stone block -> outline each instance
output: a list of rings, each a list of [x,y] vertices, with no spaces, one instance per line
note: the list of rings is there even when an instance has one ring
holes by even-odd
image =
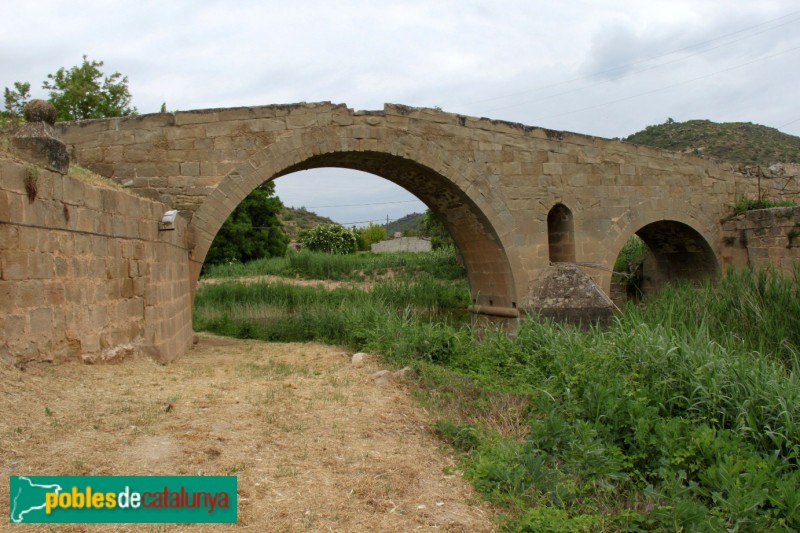
[[[50,307],[32,310],[30,314],[30,332],[33,337],[41,337],[48,338],[52,336],[53,332],[53,312]]]
[[[25,339],[28,333],[26,326],[28,322],[27,316],[19,314],[12,315],[6,315],[4,323],[4,338],[8,343],[14,340]]]
[[[174,120],[175,126],[181,126],[195,124],[204,124],[219,121],[219,112],[215,110],[199,110],[197,111],[192,111],[178,112],[174,113]]]
[[[37,308],[45,305],[45,295],[43,290],[43,286],[40,282],[34,281],[24,281],[26,282],[17,283],[16,297],[14,301],[16,307],[20,309]]]
[[[59,139],[55,129],[51,126],[43,122],[28,122],[11,138],[11,147],[13,152],[20,157],[35,164],[62,174],[67,174],[69,167],[69,155],[65,144]]]
[[[239,136],[245,133],[250,133],[246,123],[233,121],[235,122],[218,122],[205,125],[205,134],[207,137],[230,136]]]
[[[298,110],[290,113],[286,118],[286,129],[301,129],[314,127],[318,125],[317,118],[317,114],[314,112],[310,112],[306,110]]]
[[[15,305],[16,293],[17,293],[19,284],[11,281],[0,281],[0,315],[4,315],[8,314],[15,309]],[[1,327],[0,331],[2,331]]]
[[[188,161],[180,164],[180,172],[181,176],[200,176],[200,162],[196,161]],[[182,179],[181,183],[185,183]]]
[[[6,251],[0,256],[0,274],[3,280],[24,280],[29,278],[30,253],[16,250]]]

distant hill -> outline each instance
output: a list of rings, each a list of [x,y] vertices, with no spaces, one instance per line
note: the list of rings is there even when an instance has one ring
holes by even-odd
[[[286,232],[292,240],[296,240],[300,231],[313,228],[321,224],[330,224],[334,223],[330,218],[324,217],[303,208],[284,207],[278,217],[281,221]]]
[[[418,213],[411,213],[399,219],[389,223],[387,227],[387,235],[391,237],[396,232],[404,233],[406,230],[410,230],[415,235],[419,233],[421,222],[422,214]]]
[[[675,151],[706,155],[731,162],[746,165],[759,165],[767,167],[777,163],[800,163],[800,137],[783,133],[774,128],[748,123],[715,123],[708,120],[692,120],[685,122],[676,122],[669,120],[663,124],[650,126],[625,138],[627,142],[657,147]]]
[[[283,224],[285,230],[292,240],[296,240],[300,231],[313,228],[321,224],[331,224],[335,222],[329,218],[317,214],[302,207],[298,208],[289,207],[285,207],[278,216]],[[422,214],[416,213],[412,213],[390,223],[386,234],[390,236],[397,232],[403,233],[406,229],[410,229],[416,234],[419,230]]]

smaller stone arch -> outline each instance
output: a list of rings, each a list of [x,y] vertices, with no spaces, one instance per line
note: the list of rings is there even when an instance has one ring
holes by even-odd
[[[641,285],[641,289],[644,294],[651,294],[671,282],[682,281],[699,284],[705,280],[717,277],[720,269],[717,257],[706,238],[689,224],[673,220],[659,220],[645,225],[634,233],[647,244],[649,252],[644,262]]]
[[[547,219],[549,254],[549,258],[551,262],[575,262],[575,246],[574,223],[572,212],[568,207],[561,203],[556,203],[548,213]]]

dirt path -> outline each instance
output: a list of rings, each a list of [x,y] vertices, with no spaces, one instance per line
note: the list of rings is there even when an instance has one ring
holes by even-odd
[[[22,371],[0,364],[0,478],[0,509],[9,509],[8,475],[238,475],[239,496],[238,526],[108,526],[64,525],[62,531],[210,531],[233,530],[272,531],[491,531],[490,510],[479,502],[467,482],[452,472],[454,461],[430,432],[431,420],[412,401],[403,383],[375,384],[370,376],[379,369],[373,361],[357,369],[340,349],[317,344],[274,344],[204,336],[190,353],[167,367],[142,358],[113,366],[62,365]],[[28,531],[51,531],[49,526],[27,526]]]
[[[257,276],[251,276],[228,278],[207,278],[201,279],[198,283],[198,288],[207,285],[216,285],[226,283],[253,284],[256,283],[278,283],[299,286],[322,288],[329,290],[340,288],[353,288],[367,291],[371,289],[375,282],[368,281],[358,282],[348,281],[312,280],[271,275],[261,275]]]

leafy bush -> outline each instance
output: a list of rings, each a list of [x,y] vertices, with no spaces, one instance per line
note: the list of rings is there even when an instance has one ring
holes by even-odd
[[[368,226],[356,229],[355,232],[358,243],[358,249],[361,251],[370,251],[372,244],[385,240],[387,237],[387,233],[384,226],[377,225],[370,223]]]
[[[301,233],[299,239],[305,248],[311,251],[328,253],[333,254],[351,254],[356,252],[358,248],[358,242],[354,232],[337,224],[323,224]]]
[[[647,254],[649,250],[645,242],[635,234],[626,242],[618,256],[614,266],[614,272],[620,272],[627,273],[631,271],[633,266],[641,262]]]

